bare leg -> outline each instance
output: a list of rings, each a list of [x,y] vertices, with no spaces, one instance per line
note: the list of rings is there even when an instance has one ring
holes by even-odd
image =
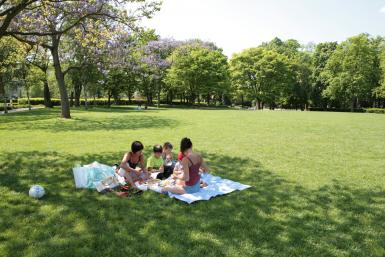
[[[162,192],[169,192],[177,194],[186,194],[186,192],[183,187],[179,186],[167,186],[162,189]]]
[[[136,185],[135,185],[130,173],[128,173],[126,177],[125,175],[126,181],[127,182],[134,188],[136,188]]]

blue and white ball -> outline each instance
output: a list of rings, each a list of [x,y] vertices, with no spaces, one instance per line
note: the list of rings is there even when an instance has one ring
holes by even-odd
[[[38,199],[44,196],[45,192],[44,188],[42,186],[38,185],[34,185],[30,188],[29,192],[29,196],[34,198]]]

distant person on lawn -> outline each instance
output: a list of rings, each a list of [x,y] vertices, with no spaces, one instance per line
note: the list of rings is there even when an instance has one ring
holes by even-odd
[[[136,187],[134,183],[139,180],[144,180],[148,178],[148,175],[144,160],[143,149],[143,144],[139,141],[134,141],[131,146],[131,151],[127,152],[124,156],[120,165],[119,174],[125,177],[126,180],[132,187]]]
[[[182,171],[178,174],[172,174],[173,178],[177,180],[181,180],[185,182],[185,186],[178,185],[161,188],[159,188],[155,191],[164,192],[171,192],[177,194],[190,194],[198,192],[200,189],[200,169],[204,172],[208,172],[208,168],[200,154],[192,151],[193,144],[189,138],[182,138],[180,146],[180,150],[183,156],[181,163],[182,165]]]

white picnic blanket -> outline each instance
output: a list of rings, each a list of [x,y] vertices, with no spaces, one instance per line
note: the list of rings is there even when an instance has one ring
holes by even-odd
[[[221,178],[221,177],[210,175],[212,174],[202,174],[201,179],[209,185],[205,188],[201,188],[199,192],[191,194],[186,194],[180,195],[169,193],[170,198],[175,198],[190,204],[196,201],[204,200],[208,200],[213,197],[220,195],[228,194],[234,191],[238,190],[240,191],[252,187],[244,184],[230,180]]]

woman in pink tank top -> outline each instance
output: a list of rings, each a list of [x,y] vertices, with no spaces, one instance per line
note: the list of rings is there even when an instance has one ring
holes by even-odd
[[[193,152],[192,147],[192,141],[188,138],[183,138],[181,141],[180,150],[183,155],[183,158],[181,162],[183,167],[183,171],[179,174],[172,174],[175,179],[183,180],[186,184],[183,186],[179,186],[177,185],[163,188],[161,192],[170,192],[178,194],[184,194],[188,193],[189,194],[198,192],[200,189],[200,169],[207,173],[208,169],[204,162],[202,157],[197,153]]]

